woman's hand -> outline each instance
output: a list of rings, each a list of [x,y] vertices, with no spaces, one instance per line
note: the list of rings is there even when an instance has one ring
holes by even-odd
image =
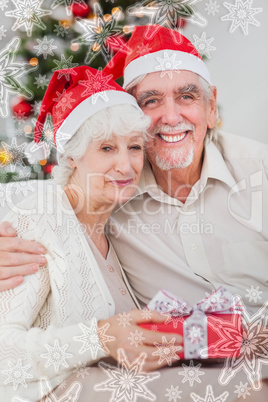
[[[2,222],[0,225],[0,291],[7,290],[15,287],[22,283],[25,275],[29,275],[36,272],[40,266],[46,265],[46,260],[44,256],[42,256],[46,251],[40,243],[35,242],[18,238],[14,229],[9,222]]]
[[[155,324],[160,323],[164,323],[168,317],[155,311],[137,310],[131,310],[130,312],[116,315],[106,320],[102,320],[98,322],[98,334],[105,325],[109,329],[104,333],[109,336],[114,337],[113,341],[106,342],[103,349],[110,350],[108,354],[116,360],[118,360],[118,349],[123,349],[129,361],[131,362],[138,358],[142,352],[147,354],[143,368],[144,371],[150,371],[158,369],[168,364],[168,359],[160,358],[159,347],[163,347],[163,353],[169,353],[169,347],[171,355],[176,356],[176,353],[181,352],[182,348],[183,338],[179,334],[171,333],[156,332],[141,327],[137,324],[153,322]],[[176,361],[176,357],[172,361],[172,362]],[[101,335],[99,337],[101,342]]]

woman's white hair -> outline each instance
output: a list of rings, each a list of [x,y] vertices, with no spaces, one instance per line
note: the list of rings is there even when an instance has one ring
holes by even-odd
[[[74,160],[78,160],[82,158],[88,146],[93,140],[108,139],[113,135],[117,135],[124,136],[132,132],[141,132],[146,140],[147,134],[147,130],[150,125],[150,118],[141,112],[140,110],[133,106],[128,104],[123,104],[109,107],[96,113],[85,121],[70,140],[66,144],[64,147],[64,152],[58,156],[58,166],[53,167],[52,175],[56,183],[65,186],[67,183],[74,170],[70,165],[70,157]]]
[[[212,95],[212,86],[202,77],[197,74],[198,76],[199,82],[203,90],[206,102],[210,102],[209,101]],[[132,95],[135,96],[135,91],[136,87],[147,75],[148,74],[144,74],[137,77],[126,86],[125,90]],[[217,118],[215,126],[211,129],[208,128],[207,131],[206,136],[208,139],[216,142],[217,138],[217,127],[220,120],[219,113],[217,107]]]

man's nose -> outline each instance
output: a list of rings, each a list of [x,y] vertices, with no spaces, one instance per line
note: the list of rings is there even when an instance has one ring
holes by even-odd
[[[167,124],[171,126],[174,126],[180,122],[184,120],[181,114],[181,109],[174,99],[170,100],[168,100],[163,107],[163,114],[161,118],[161,120],[163,124]]]

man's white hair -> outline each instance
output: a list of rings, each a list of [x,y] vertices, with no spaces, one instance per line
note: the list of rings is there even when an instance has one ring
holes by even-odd
[[[65,186],[67,183],[74,170],[70,165],[70,157],[74,160],[78,160],[82,158],[88,146],[93,140],[108,139],[113,135],[125,136],[132,132],[141,132],[146,140],[147,134],[147,130],[150,125],[150,118],[144,114],[142,114],[140,110],[131,105],[126,104],[124,105],[120,105],[112,106],[98,112],[84,122],[71,139],[65,144],[63,153],[59,154],[58,161],[58,166],[53,167],[52,175],[56,183]]]
[[[210,102],[209,101],[212,95],[212,87],[204,78],[197,74],[199,81],[200,84],[203,90],[204,95],[206,102]],[[132,95],[135,96],[135,92],[136,86],[149,74],[144,74],[137,77],[126,86],[125,90]],[[215,126],[211,129],[208,128],[207,131],[206,136],[209,140],[216,141],[217,137],[217,126],[219,122],[219,116],[218,107],[217,109],[217,118]]]

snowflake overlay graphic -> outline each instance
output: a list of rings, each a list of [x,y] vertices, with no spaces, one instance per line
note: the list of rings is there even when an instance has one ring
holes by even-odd
[[[214,17],[216,12],[217,14],[219,11],[219,9],[220,5],[217,5],[217,4],[216,0],[215,1],[211,0],[209,0],[209,3],[205,3],[206,7],[205,10],[209,16],[211,13]]]
[[[106,331],[109,329],[110,325],[108,323],[101,327],[97,328],[97,322],[96,318],[93,318],[91,327],[90,328],[85,325],[80,323],[79,325],[84,335],[74,337],[74,340],[78,341],[83,342],[83,345],[79,351],[80,354],[82,354],[89,349],[94,360],[97,356],[98,350],[103,350],[107,353],[109,353],[109,350],[106,345],[107,342],[115,341],[115,337],[106,335]]]
[[[40,88],[44,89],[46,85],[47,87],[49,82],[49,81],[48,77],[47,79],[45,74],[43,77],[40,73],[38,77],[35,77],[35,81],[34,83],[37,87],[38,88],[42,87]]]
[[[178,374],[183,376],[182,383],[184,383],[187,381],[189,381],[191,387],[193,386],[195,381],[199,383],[201,383],[201,381],[199,377],[200,376],[205,374],[205,372],[199,370],[201,366],[200,362],[197,366],[194,366],[193,361],[194,360],[191,360],[189,366],[182,364],[182,366],[184,370],[183,372],[178,372]]]
[[[10,94],[18,94],[18,93],[28,100],[31,100],[33,97],[33,93],[19,80],[28,73],[37,69],[37,66],[33,67],[29,67],[30,65],[26,63],[18,62],[14,62],[15,56],[20,47],[21,41],[19,37],[14,37],[0,52],[0,117],[7,117],[9,113],[8,107]]]
[[[220,331],[221,339],[214,346],[215,350],[220,350],[222,349],[229,350],[230,356],[226,358],[224,366],[219,377],[219,383],[222,385],[226,385],[235,376],[238,371],[242,370],[246,373],[249,383],[254,390],[258,390],[262,388],[261,377],[261,368],[262,364],[268,364],[268,301],[250,318],[245,308],[243,320],[242,345],[241,344],[241,335],[238,328],[233,325],[225,323],[220,324],[221,328],[217,328],[217,324],[213,323],[213,328],[218,332]],[[237,346],[233,347],[235,343],[234,338],[237,338]],[[240,356],[238,353],[240,350]]]
[[[168,402],[177,402],[177,399],[181,399],[180,393],[181,395],[182,391],[179,390],[179,386],[173,387],[175,386],[171,385],[170,389],[166,388],[167,394],[165,394],[169,399],[168,398]]]
[[[102,71],[98,71],[95,75],[90,72],[91,71],[86,71],[86,74],[88,78],[87,80],[80,80],[79,83],[86,88],[82,94],[80,95],[83,97],[87,97],[91,96],[92,105],[93,103],[94,105],[99,97],[100,97],[106,102],[108,102],[108,97],[106,93],[106,90],[110,90],[114,89],[113,87],[108,84],[108,82],[112,77],[112,75],[106,76],[102,75]],[[101,88],[102,92],[98,92]]]
[[[131,336],[127,339],[131,341],[130,344],[131,345],[135,345],[135,347],[137,347],[141,345],[143,345],[143,340],[147,339],[141,335],[143,335],[143,332],[141,331],[135,330],[135,332],[130,332]]]
[[[76,375],[77,378],[82,377],[84,380],[85,376],[87,376],[89,375],[90,367],[87,367],[84,363],[83,365],[80,361],[78,365],[75,365],[75,370],[72,371],[77,374]]]
[[[28,38],[31,36],[33,27],[34,25],[44,30],[46,29],[46,25],[43,23],[42,18],[47,15],[51,15],[53,11],[47,10],[43,10],[39,7],[43,0],[12,0],[13,4],[15,5],[16,9],[11,11],[5,12],[5,16],[17,18],[17,21],[13,24],[12,30],[15,31],[19,28],[23,27],[23,25],[26,30]]]
[[[93,19],[82,19],[76,18],[76,20],[85,32],[85,33],[72,41],[72,43],[77,43],[86,44],[89,48],[85,60],[86,64],[90,65],[97,55],[101,54],[107,64],[113,55],[113,51],[112,47],[127,51],[129,50],[127,45],[122,46],[123,42],[122,38],[124,35],[122,28],[118,24],[118,20],[120,16],[120,13],[114,13],[108,19],[104,16],[100,4],[96,3],[93,5],[95,18]]]
[[[25,158],[25,154],[24,152],[27,145],[26,141],[23,144],[19,145],[17,143],[17,139],[13,137],[10,145],[4,142],[4,141],[0,144],[4,147],[6,155],[6,158],[3,164],[9,163],[11,167],[11,171],[13,171],[14,172],[17,166],[17,165],[23,168],[25,165],[23,161],[24,156]],[[0,166],[2,165],[1,163]]]
[[[48,55],[54,56],[53,49],[57,49],[57,46],[52,45],[52,44],[54,41],[54,39],[49,40],[48,41],[47,36],[44,36],[43,40],[41,40],[37,38],[38,45],[34,46],[33,48],[37,50],[37,51],[36,55],[39,56],[42,54],[45,60],[46,59]]]
[[[241,381],[240,384],[235,386],[236,387],[236,391],[233,392],[238,394],[237,398],[243,397],[244,400],[248,394],[249,395],[251,394],[248,391],[252,388],[248,387],[248,383],[243,384]]]
[[[40,355],[41,357],[46,358],[47,358],[47,361],[45,365],[46,368],[52,365],[54,366],[55,372],[58,372],[61,364],[64,367],[68,368],[69,366],[66,361],[67,358],[70,358],[74,356],[65,352],[69,345],[67,344],[61,347],[60,348],[59,341],[56,339],[52,348],[49,344],[45,344],[45,346],[48,351],[49,352]]]
[[[68,34],[68,29],[65,25],[64,23],[60,22],[58,23],[60,24],[56,24],[54,25],[55,29],[52,31],[56,33],[56,36],[60,36],[63,37]]]
[[[3,27],[5,26],[3,24],[0,28],[0,40],[2,40],[5,36],[6,38],[6,34],[7,30]]]
[[[222,4],[231,12],[220,19],[223,21],[233,21],[230,29],[230,33],[232,33],[240,26],[244,34],[248,36],[248,25],[251,24],[259,27],[260,23],[254,18],[254,15],[263,11],[263,8],[251,8],[253,0],[245,0],[245,2],[242,0],[234,0],[236,1],[235,5],[225,2]]]
[[[66,108],[71,109],[72,109],[72,103],[75,102],[75,99],[71,98],[73,92],[68,92],[67,94],[65,88],[62,93],[56,91],[57,98],[55,98],[52,100],[56,102],[56,109],[61,109],[64,113],[66,109]]]
[[[203,32],[200,38],[193,34],[194,41],[193,44],[196,48],[200,54],[201,56],[205,56],[210,59],[211,58],[210,51],[212,50],[216,50],[216,47],[212,46],[211,45],[211,44],[214,39],[215,38],[212,38],[206,39],[206,34],[207,33]]]
[[[109,377],[107,381],[100,384],[95,385],[94,388],[97,391],[111,391],[112,395],[108,402],[118,402],[122,401],[129,402],[136,402],[137,398],[140,397],[147,400],[156,401],[156,396],[147,388],[147,383],[160,377],[160,373],[156,372],[150,373],[143,372],[142,369],[147,355],[143,352],[133,363],[129,363],[123,349],[118,349],[118,367],[112,366],[104,362],[100,362],[98,365]]]
[[[5,384],[13,383],[13,389],[16,391],[20,383],[26,389],[28,386],[26,382],[27,379],[33,378],[33,375],[32,375],[26,372],[30,369],[31,365],[22,366],[22,361],[20,358],[15,366],[12,362],[8,362],[10,369],[8,370],[3,370],[2,373],[8,375],[8,377],[5,381],[4,384]]]
[[[173,55],[169,57],[167,53],[168,52],[164,52],[164,58],[156,57],[156,59],[160,64],[157,66],[155,68],[156,71],[161,71],[160,78],[161,78],[167,74],[171,80],[173,77],[173,71],[170,70],[176,70],[174,71],[177,73],[179,73],[179,71],[176,71],[178,68],[179,65],[183,63],[181,61],[177,61],[175,60],[177,55],[176,55],[175,51]]]
[[[191,326],[187,334],[187,338],[191,340],[190,341],[193,345],[194,343],[199,344],[204,338],[204,332],[202,327],[196,326]]]
[[[119,314],[119,318],[116,319],[119,321],[118,325],[121,326],[121,324],[124,328],[128,325],[130,325],[130,321],[132,321],[132,318],[130,317],[130,313],[123,312],[122,314]]]
[[[196,402],[222,402],[226,401],[227,397],[229,396],[229,392],[225,392],[218,397],[215,398],[214,395],[213,390],[211,385],[208,385],[206,388],[206,395],[204,399],[194,393],[191,393],[190,395],[193,401]]]
[[[72,68],[79,66],[79,63],[72,63],[73,57],[74,56],[70,56],[67,60],[63,54],[61,54],[61,60],[56,60],[54,59],[53,61],[56,65],[56,67],[51,71],[54,72],[58,70],[64,70],[59,73],[58,78],[59,80],[62,76],[66,76],[65,77],[68,82],[70,79],[70,75],[77,75],[77,72]]]
[[[143,0],[138,2],[133,6],[129,6],[126,11],[128,15],[134,15],[139,14],[146,15],[150,21],[148,25],[155,24],[176,30],[177,30],[177,23],[180,17],[200,27],[205,27],[207,24],[207,19],[194,9],[193,5],[203,0],[180,0],[182,1],[174,0]],[[156,29],[154,32],[147,30],[145,34],[146,39],[152,39],[157,32]],[[191,11],[192,8],[193,14]]]
[[[8,8],[8,4],[9,0],[0,0],[0,8],[3,12],[4,10],[4,8]]]
[[[142,310],[141,313],[143,319],[147,320],[151,320],[152,318],[152,312],[149,310],[145,308],[145,309]]]
[[[245,297],[249,298],[249,302],[254,301],[256,303],[263,298],[260,296],[263,292],[259,290],[259,287],[253,288],[255,287],[251,286],[250,289],[246,289],[248,293],[247,293]]]
[[[183,348],[180,346],[175,346],[174,344],[176,340],[174,337],[170,342],[167,342],[166,336],[162,336],[162,343],[160,344],[155,342],[154,344],[157,348],[157,351],[153,352],[152,355],[155,356],[159,356],[158,364],[160,364],[164,361],[166,360],[168,365],[171,366],[172,364],[172,360],[178,360],[180,359],[178,355],[177,356],[177,352],[181,350]]]
[[[39,381],[40,395],[41,398],[44,397],[45,402],[65,402],[69,401],[74,402],[78,402],[79,400],[79,396],[81,392],[82,388],[82,384],[79,382],[73,382],[65,392],[64,394],[59,397],[56,396],[54,392],[50,392],[53,390],[47,377],[41,377]],[[48,393],[49,397],[45,397]]]

